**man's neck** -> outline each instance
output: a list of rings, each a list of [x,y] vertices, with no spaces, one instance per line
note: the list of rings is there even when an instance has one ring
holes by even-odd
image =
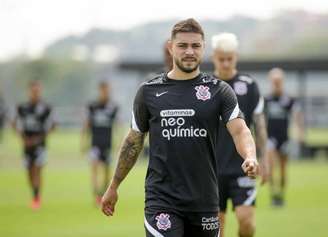
[[[234,69],[234,70],[228,73],[221,73],[217,70],[214,71],[214,75],[218,78],[222,80],[227,81],[232,80],[237,74],[238,73],[237,70]]]
[[[42,99],[31,99],[29,100],[30,104],[34,105],[38,104],[41,100]]]
[[[282,90],[281,92],[275,92],[275,91],[271,94],[273,94],[273,96],[277,97],[281,97],[283,94]]]
[[[199,67],[194,71],[190,73],[187,73],[182,71],[177,67],[173,67],[173,69],[168,73],[168,77],[175,80],[187,80],[192,79],[196,77],[200,74],[200,70]]]
[[[98,101],[102,104],[106,104],[108,102],[109,98],[98,98]]]

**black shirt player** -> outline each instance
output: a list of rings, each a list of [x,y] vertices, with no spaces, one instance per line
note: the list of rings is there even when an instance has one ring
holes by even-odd
[[[6,107],[5,102],[3,98],[0,93],[0,144],[2,143],[3,137],[3,129],[5,124],[6,118]]]
[[[97,203],[99,204],[101,199],[101,195],[106,188],[110,179],[110,171],[109,167],[111,159],[110,155],[112,143],[112,133],[113,125],[115,121],[118,109],[117,105],[112,102],[110,98],[110,88],[107,82],[100,82],[98,88],[99,98],[95,101],[87,105],[87,118],[84,124],[83,133],[83,140],[88,133],[91,137],[90,141],[91,147],[89,156],[91,161],[92,182],[94,195]]]
[[[295,125],[301,137],[303,133],[302,117],[297,105],[294,99],[289,96],[284,92],[283,85],[284,78],[285,76],[283,70],[278,68],[274,68],[269,73],[269,77],[271,85],[271,94],[265,98],[265,111],[267,120],[268,134],[269,141],[268,142],[268,152],[272,165],[272,173],[270,181],[271,191],[272,205],[279,206],[284,205],[284,195],[286,183],[286,170],[288,155],[287,149],[288,141],[288,132],[290,120],[292,116],[292,112],[296,112],[293,117],[295,118]],[[276,165],[280,170],[280,175],[274,175]]]
[[[146,230],[146,236],[190,236],[218,236],[219,227],[217,214],[218,210],[218,195],[216,169],[215,148],[219,126],[219,116],[226,123],[232,135],[235,139],[238,150],[246,160],[243,167],[249,176],[255,176],[257,166],[254,142],[244,120],[239,119],[240,113],[235,95],[232,90],[226,83],[200,72],[199,65],[204,52],[204,35],[200,25],[193,18],[176,23],[172,31],[171,40],[168,47],[173,58],[174,67],[168,74],[162,74],[143,84],[139,89],[135,98],[133,109],[132,128],[124,142],[119,155],[119,160],[114,177],[102,200],[102,210],[107,215],[113,215],[115,204],[117,200],[117,188],[133,166],[143,146],[145,135],[149,132],[150,152],[150,158],[146,178],[145,226]]]
[[[217,154],[220,206],[221,236],[224,237],[224,222],[228,199],[231,199],[239,226],[239,236],[253,236],[255,231],[255,211],[254,207],[256,195],[256,182],[245,175],[241,167],[243,160],[236,149],[232,138],[224,123],[221,123],[218,135],[218,142],[216,150]],[[246,124],[250,128],[254,125],[255,130],[256,142],[258,149],[259,156],[263,161],[266,139],[267,139],[265,121],[263,111],[264,100],[261,96],[256,82],[248,75],[238,73],[236,68],[237,62],[238,41],[236,36],[231,33],[222,33],[212,37],[213,49],[213,54],[212,58],[215,70],[213,75],[223,80],[233,89],[237,97],[239,106],[244,115]]]
[[[37,81],[32,81],[29,86],[29,101],[25,103],[20,104],[17,106],[15,118],[13,123],[14,127],[19,134],[23,141],[24,153],[25,159],[23,160],[28,171],[30,185],[33,192],[33,199],[30,207],[37,210],[41,204],[40,194],[41,178],[41,167],[45,164],[46,156],[46,139],[49,132],[53,130],[55,124],[54,123],[52,115],[52,108],[41,99],[41,92],[42,88],[40,83]]]

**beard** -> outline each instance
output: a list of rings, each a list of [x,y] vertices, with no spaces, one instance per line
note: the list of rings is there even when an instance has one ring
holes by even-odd
[[[197,70],[200,64],[200,62],[195,59],[196,65],[193,67],[185,67],[183,64],[183,58],[180,62],[179,59],[174,59],[176,65],[179,69],[185,73],[191,73]]]

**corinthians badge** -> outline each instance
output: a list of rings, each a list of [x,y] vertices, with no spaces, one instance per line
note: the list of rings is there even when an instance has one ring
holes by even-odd
[[[201,85],[200,86],[196,86],[195,89],[197,91],[196,94],[197,99],[204,101],[205,101],[211,98],[211,92],[209,91],[209,87]]]

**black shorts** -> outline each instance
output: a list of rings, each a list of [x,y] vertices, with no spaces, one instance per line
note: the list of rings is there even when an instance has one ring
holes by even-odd
[[[93,146],[90,151],[90,156],[89,156],[91,161],[96,160],[100,161],[106,164],[110,164],[111,160],[110,153],[110,148],[103,147],[97,146]]]
[[[227,200],[231,199],[233,206],[233,210],[237,206],[254,206],[256,199],[256,183],[255,179],[252,179],[246,176],[223,175],[218,177],[219,191],[219,201],[220,211],[225,212],[227,208]]]
[[[34,165],[41,167],[46,163],[46,150],[44,146],[37,146],[29,148],[24,148],[24,164],[26,168],[30,168],[33,164]]]
[[[145,210],[145,219],[144,221],[146,233],[146,237],[217,237],[219,233],[219,226],[218,213],[216,212],[205,213],[187,212],[181,212],[161,210]]]
[[[287,155],[288,153],[288,138],[280,138],[277,136],[269,136],[267,146],[268,150],[276,150],[282,154]]]

